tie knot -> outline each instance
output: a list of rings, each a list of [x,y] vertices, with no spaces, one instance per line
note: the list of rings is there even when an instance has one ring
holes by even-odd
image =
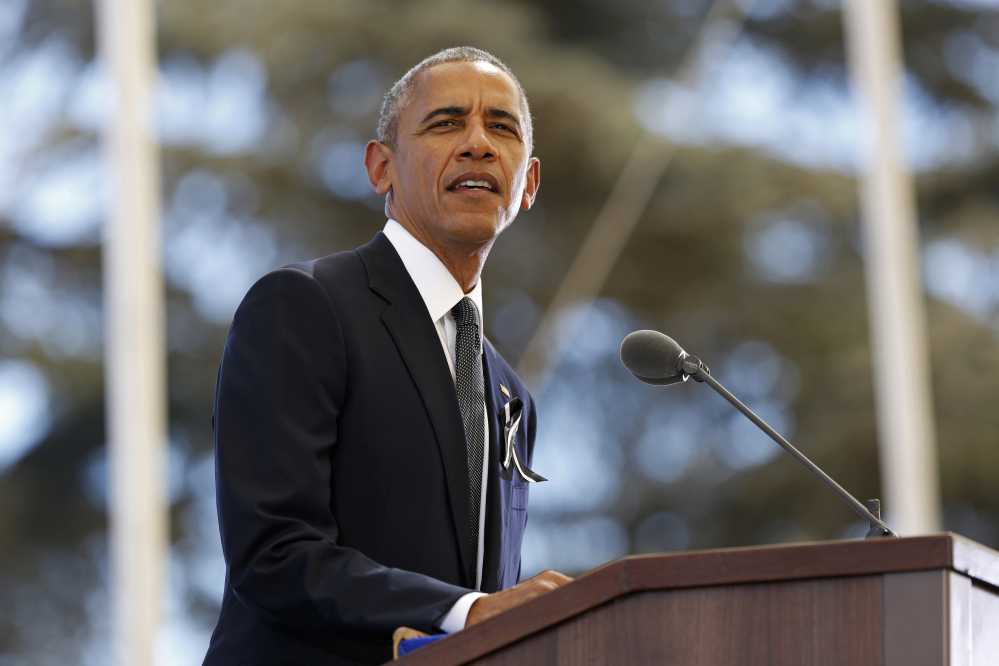
[[[474,303],[469,297],[464,296],[451,310],[455,323],[457,327],[473,325],[478,329],[478,310]]]

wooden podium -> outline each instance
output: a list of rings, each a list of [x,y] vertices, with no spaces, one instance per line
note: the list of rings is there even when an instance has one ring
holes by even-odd
[[[666,664],[680,666],[799,666],[812,665],[875,666],[999,666],[999,553],[955,535],[946,534],[922,537],[808,544],[627,557],[589,572],[572,583],[520,607],[423,648],[397,661],[402,666],[515,665]]]

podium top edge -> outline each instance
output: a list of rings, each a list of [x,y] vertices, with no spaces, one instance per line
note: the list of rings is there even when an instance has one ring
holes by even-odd
[[[818,542],[732,548],[664,554],[628,556],[583,575],[581,579],[607,568],[620,568],[629,591],[711,586],[716,585],[908,572],[938,569],[949,569],[999,588],[999,552],[955,534],[942,533],[924,536],[853,541]]]
[[[626,595],[647,591],[874,575],[935,570],[950,570],[999,588],[999,552],[955,534],[942,533],[924,536],[853,541],[833,541],[746,547],[672,553],[628,556],[608,563],[582,575],[571,583],[478,625],[457,633],[404,657],[405,664],[445,666],[467,663],[507,644]]]

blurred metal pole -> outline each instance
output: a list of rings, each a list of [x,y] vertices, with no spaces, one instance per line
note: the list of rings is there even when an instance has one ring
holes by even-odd
[[[913,181],[904,157],[900,131],[900,97],[903,72],[899,7],[896,0],[845,0],[844,21],[852,81],[864,111],[866,139],[862,155],[861,199],[866,277],[878,422],[881,476],[886,510],[901,534],[912,535],[938,531],[941,527],[940,496],[926,320],[919,270],[919,242]]]
[[[166,408],[164,330],[164,290],[161,269],[159,166],[153,124],[152,101],[156,71],[155,12],[152,0],[97,0],[99,50],[109,76],[111,92],[104,142],[111,196],[105,232],[103,259],[105,323],[105,370],[110,479],[111,592],[114,654],[113,662],[119,666],[153,666],[161,611],[168,529],[164,474]]]
[[[516,370],[537,398],[542,394],[565,352],[565,345],[575,331],[564,331],[561,340],[556,334],[555,325],[560,315],[572,305],[584,303],[596,297],[602,289],[675,153],[676,145],[645,131],[634,147],[617,178],[607,199],[598,214],[530,340]],[[705,52],[711,48],[716,53],[727,53],[736,42],[755,0],[714,0],[690,48],[685,55],[674,78],[678,86],[692,90],[703,74]],[[698,110],[698,104],[687,104],[676,124],[684,128]]]

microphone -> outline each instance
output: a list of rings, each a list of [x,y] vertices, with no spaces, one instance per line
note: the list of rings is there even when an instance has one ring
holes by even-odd
[[[631,333],[623,340],[620,352],[622,363],[638,379],[646,384],[665,386],[684,382],[689,376],[699,383],[706,383],[754,423],[779,445],[795,458],[868,522],[872,526],[866,538],[886,536],[895,537],[900,536],[880,519],[880,503],[875,500],[869,502],[875,512],[869,510],[767,424],[712,377],[706,365],[695,356],[689,355],[671,338],[657,331],[642,330]]]
[[[647,384],[662,386],[685,382],[688,376],[679,369],[679,362],[687,355],[676,342],[664,334],[650,330],[640,330],[629,334],[622,343],[620,353],[622,362],[636,378]]]

